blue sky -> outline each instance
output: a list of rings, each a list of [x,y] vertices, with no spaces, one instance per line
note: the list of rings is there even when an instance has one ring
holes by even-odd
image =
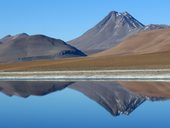
[[[127,10],[131,14],[137,19],[144,24],[156,23],[163,24],[170,24],[170,0],[140,0],[142,1],[136,0],[0,0],[0,38],[8,34],[16,34],[24,32],[30,34],[43,34],[57,38],[63,39],[64,41],[70,40],[80,35],[93,26],[106,16],[109,12],[113,10],[122,12]]]

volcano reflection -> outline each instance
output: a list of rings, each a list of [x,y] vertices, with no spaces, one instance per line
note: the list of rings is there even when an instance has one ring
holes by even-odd
[[[88,97],[102,106],[114,116],[119,116],[117,115],[123,114],[128,115],[144,102],[148,100],[149,101],[155,101],[166,100],[170,98],[170,94],[168,93],[170,90],[170,83],[166,82],[124,82],[120,81],[116,82],[55,82],[57,81],[51,82],[45,82],[21,81],[1,81],[0,84],[0,91],[5,94],[9,96],[19,96],[25,98],[29,97],[30,96],[42,96],[67,88],[73,89],[82,93]]]

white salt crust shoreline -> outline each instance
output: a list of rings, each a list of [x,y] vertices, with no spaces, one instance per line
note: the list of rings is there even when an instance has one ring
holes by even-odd
[[[132,70],[98,70],[78,71],[48,71],[20,72],[0,72],[0,80],[3,81],[119,81],[117,80],[126,81],[170,81],[170,69],[143,69],[145,70],[140,69],[133,70],[135,69]]]

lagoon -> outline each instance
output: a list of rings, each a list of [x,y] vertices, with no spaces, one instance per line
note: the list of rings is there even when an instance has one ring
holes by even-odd
[[[75,128],[79,127],[86,128],[95,128],[93,127],[102,128],[111,128],[115,127],[119,128],[121,127],[126,128],[135,127],[139,128],[148,127],[161,128],[159,127],[169,128],[170,126],[169,117],[170,119],[170,113],[169,109],[170,105],[168,89],[170,88],[170,83],[166,82],[123,82],[119,81],[99,82],[73,82],[39,81],[0,81],[0,88],[1,92],[0,94],[1,106],[0,113],[1,127],[8,128],[14,127],[21,128],[35,128],[39,127],[44,128]],[[145,92],[142,88],[146,84],[148,88],[145,87]],[[141,89],[136,90],[136,86]]]

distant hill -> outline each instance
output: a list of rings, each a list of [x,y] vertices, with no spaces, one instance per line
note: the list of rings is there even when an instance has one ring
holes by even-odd
[[[13,36],[9,35],[1,39],[0,40],[0,63],[8,63],[22,61],[42,60],[55,59],[67,58],[71,57],[75,57],[86,56],[84,53],[61,40],[52,38],[42,35],[33,35],[31,36],[24,33]]]
[[[68,42],[70,44],[76,47],[81,50],[87,54],[92,54],[103,51],[110,48],[114,47],[124,40],[128,37],[138,32],[149,30],[160,29],[167,28],[170,26],[164,25],[155,25],[153,24],[145,26],[145,25],[141,23],[137,20],[131,15],[127,12],[120,13],[115,11],[112,11],[100,22],[94,27],[89,30],[81,36],[75,39]]]

